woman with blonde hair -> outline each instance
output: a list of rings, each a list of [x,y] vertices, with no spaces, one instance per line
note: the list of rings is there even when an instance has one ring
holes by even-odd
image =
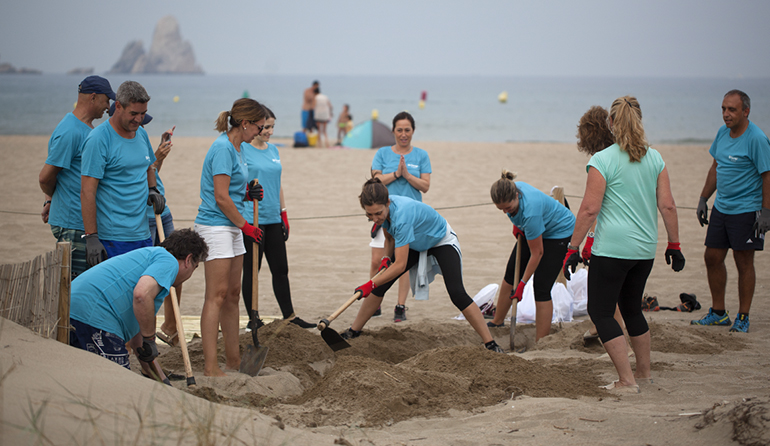
[[[224,340],[226,364],[225,370],[238,370],[240,365],[239,340],[239,308],[241,272],[245,250],[243,238],[244,234],[260,242],[262,238],[262,231],[250,224],[242,215],[245,211],[246,204],[244,200],[261,200],[263,195],[262,187],[248,178],[248,170],[242,154],[242,143],[249,143],[262,132],[266,119],[265,107],[253,99],[243,98],[235,101],[231,110],[220,112],[215,129],[221,133],[209,150],[203,163],[200,185],[201,202],[195,222],[194,228],[205,240],[209,248],[208,256],[205,260],[205,295],[201,318],[201,330],[204,359],[204,375],[209,376],[225,376],[217,361],[217,343],[220,326]]]
[[[642,123],[642,115],[639,103],[634,97],[626,96],[614,100],[609,115],[609,125],[616,143],[592,156],[587,167],[588,177],[583,201],[579,210],[573,235],[564,260],[564,272],[567,277],[580,261],[579,246],[594,221],[598,221],[588,277],[588,313],[597,329],[599,336],[619,375],[619,379],[604,387],[609,390],[638,393],[640,380],[651,381],[650,360],[650,331],[640,306],[646,282],[652,268],[656,251],[658,228],[656,207],[660,212],[668,235],[668,244],[665,254],[666,260],[676,272],[684,268],[685,260],[679,246],[678,222],[676,206],[671,191],[668,171],[660,154],[648,145]],[[636,359],[636,371],[632,371],[621,326],[613,317],[617,303],[627,329]]]

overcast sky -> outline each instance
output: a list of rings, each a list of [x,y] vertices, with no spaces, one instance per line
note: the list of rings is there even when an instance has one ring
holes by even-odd
[[[431,75],[641,76],[770,77],[770,0],[611,1],[607,0],[522,1],[462,0],[317,0],[277,0],[269,2],[254,0],[148,0],[120,1],[55,0],[0,0],[0,61],[57,74],[78,67],[93,67],[98,74],[107,71],[118,59],[126,43],[140,38],[148,51],[156,21],[169,13],[178,19],[183,39],[191,42],[199,65],[208,73],[329,75],[338,74]]]

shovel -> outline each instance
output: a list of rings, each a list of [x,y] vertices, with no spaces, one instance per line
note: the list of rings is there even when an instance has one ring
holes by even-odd
[[[170,289],[170,293],[167,298],[171,299],[175,318],[179,342],[185,367],[186,379],[187,387],[196,388],[196,382],[192,371],[190,359],[185,337],[184,332],[179,305],[175,288],[172,286]],[[163,242],[165,238],[164,230],[160,214],[155,214],[157,231],[160,241]]]
[[[248,345],[242,358],[239,370],[242,373],[252,376],[257,376],[264,364],[268,350],[267,346],[260,345],[257,333],[258,330],[255,324],[251,332],[254,345]],[[258,312],[258,245],[255,241],[253,244],[253,263],[252,286],[252,314],[254,318]],[[253,213],[254,221],[254,226],[258,228],[258,203],[255,199]]]
[[[321,336],[333,351],[338,351],[350,347],[350,344],[335,331],[329,327],[330,323],[334,320],[352,304],[361,297],[362,293],[361,291],[356,291],[346,302],[326,319],[322,319],[319,323],[317,327],[321,332]],[[377,273],[372,279],[373,280],[388,268],[384,268]]]
[[[511,351],[515,351],[515,346],[514,341],[516,324],[518,299],[511,299],[511,311],[510,334],[510,347]],[[518,286],[520,279],[521,242],[523,237],[517,236],[516,253],[514,271],[514,287]]]

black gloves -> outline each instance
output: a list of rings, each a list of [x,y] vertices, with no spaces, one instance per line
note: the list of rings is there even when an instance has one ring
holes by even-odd
[[[97,233],[94,233],[81,236],[86,239],[86,256],[87,264],[92,267],[108,258],[108,255],[103,245],[99,239]]]
[[[154,212],[156,214],[162,214],[165,208],[165,199],[163,196],[155,186],[149,188],[149,194],[147,204],[153,206]]]
[[[139,360],[148,363],[152,362],[159,355],[154,335],[150,337],[143,337],[143,342],[142,346],[136,349],[136,353]]]
[[[708,210],[707,199],[701,196],[698,204],[696,212],[698,220],[701,226],[708,225]]]
[[[666,264],[672,265],[672,269],[676,272],[680,271],[684,268],[685,264],[685,259],[681,251],[680,247],[680,243],[673,243],[669,242],[665,254]],[[673,264],[671,263],[673,258]]]
[[[264,195],[262,185],[257,182],[256,180],[252,180],[252,181],[248,183],[247,190],[247,195],[249,200],[254,200],[261,201]]]

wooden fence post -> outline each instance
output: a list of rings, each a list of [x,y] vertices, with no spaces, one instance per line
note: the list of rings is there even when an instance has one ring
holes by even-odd
[[[57,341],[67,344],[69,343],[70,297],[71,275],[71,242],[59,242],[57,245],[57,258],[61,259],[60,266],[59,299],[58,310]]]

